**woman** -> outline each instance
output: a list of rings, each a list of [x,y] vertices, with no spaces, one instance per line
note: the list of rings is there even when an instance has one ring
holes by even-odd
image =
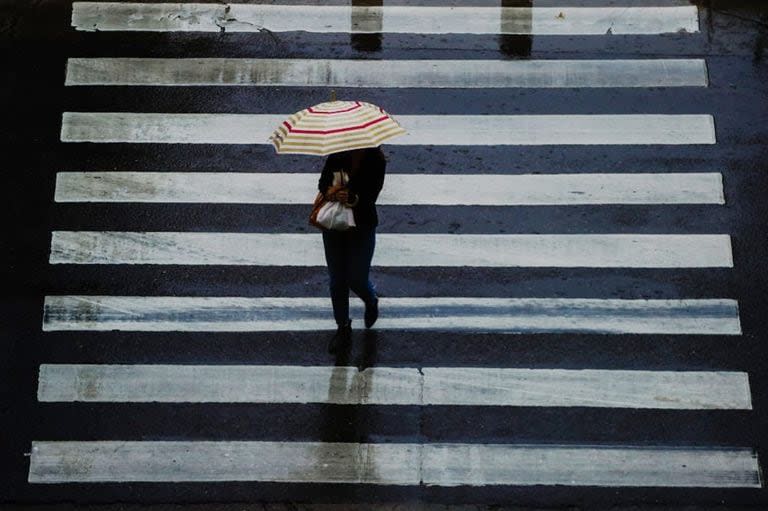
[[[349,342],[351,338],[351,321],[349,317],[349,289],[365,302],[365,328],[371,328],[378,316],[378,299],[374,287],[368,278],[375,245],[375,231],[378,224],[378,219],[375,203],[384,182],[386,159],[380,147],[346,151],[329,155],[325,163],[318,185],[319,190],[331,201],[338,201],[352,207],[356,227],[343,231],[323,230],[323,239],[330,280],[329,286],[335,320],[338,327],[336,334],[330,339],[328,349],[332,354],[341,345]],[[334,173],[344,170],[350,179],[344,188],[333,190]]]

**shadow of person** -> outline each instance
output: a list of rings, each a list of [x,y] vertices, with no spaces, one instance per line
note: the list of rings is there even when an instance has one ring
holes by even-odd
[[[532,12],[533,0],[501,0],[500,17],[499,51],[510,58],[530,58],[532,50]]]
[[[362,336],[362,349],[356,365],[350,365],[353,351],[353,342],[338,347],[328,381],[326,402],[320,405],[322,409],[319,427],[319,440],[307,454],[306,466],[298,476],[301,480],[309,482],[343,483],[333,491],[336,496],[355,498],[364,496],[368,490],[356,483],[375,483],[379,481],[375,446],[369,446],[369,430],[365,408],[373,383],[372,372],[364,370],[374,366],[376,355],[376,332],[365,331]]]
[[[350,43],[353,49],[364,52],[373,52],[380,51],[382,46],[383,12],[383,0],[351,0],[351,22]]]
[[[362,332],[362,347],[361,352],[357,358],[356,365],[360,371],[362,371],[368,368],[374,367],[377,359],[378,331],[371,329],[367,329]]]

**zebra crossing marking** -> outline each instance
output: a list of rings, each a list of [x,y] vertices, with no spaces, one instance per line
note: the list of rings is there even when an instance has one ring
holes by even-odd
[[[727,299],[691,299],[681,300],[550,298],[466,298],[454,297],[396,298],[382,297],[380,302],[383,313],[375,325],[378,330],[441,330],[483,332],[528,333],[663,334],[741,335],[738,302]],[[55,295],[44,297],[43,331],[172,331],[211,332],[244,331],[314,331],[335,329],[328,298],[130,296]],[[363,312],[356,301],[351,304],[351,310],[358,318]]]
[[[274,32],[299,31],[326,33],[496,34],[576,35],[694,33],[699,31],[698,11],[696,6],[623,7],[476,7],[406,6],[362,7],[345,5],[328,6],[185,3],[81,2],[74,2],[71,23],[79,31],[121,31],[256,32],[265,31]]]
[[[733,267],[730,236],[717,234],[465,234],[439,234],[379,233],[372,265],[382,267],[499,267],[682,268]],[[268,233],[180,232],[74,231],[53,231],[49,263],[54,264],[138,264],[183,265],[320,266],[326,264],[322,239],[319,234]]]
[[[508,368],[446,367],[406,368],[400,367],[374,367],[360,371],[355,367],[325,366],[179,365],[42,364],[39,370],[38,401],[55,402],[276,403],[324,403],[348,405],[405,405],[587,407],[647,409],[752,409],[747,373],[716,371],[659,371],[586,369],[580,370]]]
[[[761,483],[757,454],[748,448],[676,448],[633,446],[579,446],[445,443],[423,444],[245,441],[112,441],[33,441],[28,482],[38,484],[92,482],[192,482],[247,481],[295,483],[341,483],[426,486],[551,485],[580,486],[759,488]]]
[[[721,173],[690,173],[584,174],[463,175],[389,174],[376,203],[382,205],[474,205],[497,206],[538,205],[638,204],[725,204]],[[59,202],[137,202],[170,203],[309,204],[317,192],[317,176],[303,174],[271,173],[186,172],[58,172],[56,177],[55,200]]]
[[[106,85],[221,86],[226,85],[281,86],[393,87],[400,88],[511,88],[515,87],[548,88],[583,87],[707,87],[707,69],[704,59],[580,60],[541,60],[519,61],[487,60],[378,60],[305,59],[151,58],[68,58],[65,85]]]
[[[396,119],[409,133],[386,142],[391,145],[646,145],[712,144],[716,143],[713,117],[709,115],[673,115],[636,114],[632,115],[397,115]],[[61,142],[129,143],[269,144],[268,138],[288,115],[274,114],[82,112],[64,112],[62,116]]]
[[[321,442],[109,441],[32,441],[29,483],[240,481],[444,486],[529,485],[744,488],[762,487],[757,454],[748,448],[481,444],[366,444]],[[681,409],[752,409],[747,373],[483,368],[372,368],[361,372],[353,367],[109,365],[42,364],[37,398],[43,401],[229,401],[358,404],[416,404],[522,406],[582,406]],[[707,86],[704,60],[502,62],[458,61],[386,62],[220,59],[69,59],[66,85],[226,85],[400,87],[600,87]],[[367,33],[583,34],[636,34],[699,31],[697,6],[581,8],[314,7],[308,17],[307,6],[74,2],[71,24],[79,30],[254,32],[262,30]],[[544,332],[741,334],[737,302],[727,300],[478,299],[450,298],[381,298],[393,316],[380,318],[377,328],[398,328]],[[328,299],[304,298],[48,296],[45,300],[43,330],[231,331],[316,330],[328,314]],[[395,142],[401,145],[508,145],[715,144],[712,116],[613,115],[609,116],[397,116],[412,134]],[[438,265],[463,266],[470,260],[489,266],[525,265],[555,252],[551,265],[575,248],[594,250],[580,255],[589,267],[733,267],[728,235],[522,235],[515,237],[409,236],[418,242],[410,260],[437,256],[422,250],[436,241],[460,244]],[[721,175],[705,173],[684,175],[485,176],[481,195],[488,205],[723,203]],[[282,115],[63,112],[62,142],[262,144]],[[54,231],[51,264],[254,264],[248,255],[222,256],[238,240],[289,240],[288,236],[232,233],[101,233]],[[291,203],[291,199],[258,187],[278,175],[237,176],[237,184],[257,187],[233,191],[221,179],[235,176],[132,173],[59,173],[56,194],[59,202],[212,202]],[[382,195],[382,204],[462,204],[447,190],[477,176],[416,176],[391,179],[395,186],[442,183],[426,196]],[[382,235],[384,260],[402,245],[403,235]],[[502,243],[481,256],[467,247],[491,239]],[[324,259],[313,245],[300,265],[320,265]],[[509,255],[534,239],[521,260]],[[259,253],[256,264],[270,264],[274,254]],[[140,180],[150,179],[155,190],[140,190]],[[260,72],[276,73],[273,79],[258,79]],[[295,249],[308,237],[287,241]],[[630,248],[642,252],[636,260],[628,256]],[[302,186],[314,193],[312,179]]]

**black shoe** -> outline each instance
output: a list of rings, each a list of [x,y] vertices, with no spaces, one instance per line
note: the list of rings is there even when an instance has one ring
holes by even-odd
[[[329,341],[328,348],[329,353],[334,354],[339,347],[346,345],[350,342],[352,333],[351,326],[351,322],[349,319],[346,324],[338,326],[337,332],[334,335]]]
[[[365,324],[365,328],[371,328],[376,321],[378,317],[378,297],[369,303],[366,303],[364,318]]]

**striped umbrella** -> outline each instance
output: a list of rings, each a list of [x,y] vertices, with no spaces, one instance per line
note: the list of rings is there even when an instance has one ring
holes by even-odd
[[[390,115],[381,108],[373,104],[359,101],[330,101],[315,105],[292,115],[282,123],[269,138],[278,153],[285,153],[323,155],[349,150],[379,146],[384,141],[407,132]]]

